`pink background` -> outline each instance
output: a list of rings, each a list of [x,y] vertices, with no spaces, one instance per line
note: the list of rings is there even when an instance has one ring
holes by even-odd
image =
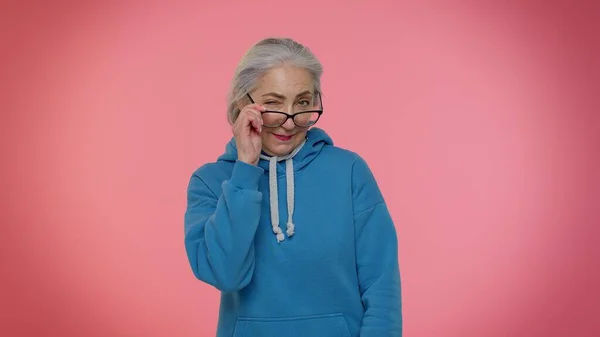
[[[399,235],[406,337],[447,336],[600,336],[599,301],[600,131],[599,6],[593,2],[476,2],[333,1],[180,3],[129,1],[49,2],[45,5],[4,4],[0,10],[1,57],[2,206],[0,328],[1,336],[214,336],[219,292],[195,279],[186,258],[183,242],[183,216],[188,178],[194,168],[219,156],[231,134],[225,115],[225,95],[237,61],[251,44],[268,35],[290,36],[309,46],[324,63],[325,114],[320,123],[339,145],[361,153],[372,166],[395,219]]]

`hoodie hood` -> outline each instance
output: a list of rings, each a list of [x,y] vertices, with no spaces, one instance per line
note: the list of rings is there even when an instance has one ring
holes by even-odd
[[[312,127],[307,133],[306,139],[295,149],[288,155],[279,157],[275,156],[269,156],[262,152],[258,165],[265,170],[269,172],[269,191],[271,223],[273,230],[278,242],[282,242],[285,238],[280,226],[279,211],[278,180],[278,176],[286,175],[286,182],[288,217],[286,225],[286,233],[289,238],[295,233],[295,226],[293,222],[293,218],[295,203],[295,173],[301,170],[318,156],[324,146],[329,145],[334,145],[332,139],[321,129]],[[234,137],[227,144],[225,153],[218,158],[218,161],[235,162],[238,156]]]

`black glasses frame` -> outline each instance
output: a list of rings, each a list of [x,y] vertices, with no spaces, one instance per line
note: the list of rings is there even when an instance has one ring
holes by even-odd
[[[318,96],[321,103],[321,110],[314,110],[304,111],[293,114],[289,114],[281,111],[271,110],[266,110],[261,112],[261,115],[265,113],[275,113],[280,114],[286,116],[286,117],[280,124],[275,126],[271,125],[263,125],[264,127],[273,128],[279,127],[286,123],[288,119],[292,119],[293,122],[297,127],[306,128],[310,127],[316,124],[319,120],[323,112],[323,106],[322,97],[320,92],[315,92]],[[318,115],[317,119],[313,124],[306,126],[302,125],[298,125],[295,120],[295,116],[307,113],[317,113]],[[252,98],[249,93],[246,93],[253,105],[255,102]]]

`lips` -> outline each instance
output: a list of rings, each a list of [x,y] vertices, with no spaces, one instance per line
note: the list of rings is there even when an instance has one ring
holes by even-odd
[[[292,139],[293,135],[286,136],[286,135],[273,134],[276,138],[282,141],[288,141]]]

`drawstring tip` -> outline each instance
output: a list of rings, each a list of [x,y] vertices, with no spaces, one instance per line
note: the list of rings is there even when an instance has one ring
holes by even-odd
[[[284,235],[281,231],[281,233],[278,233],[276,237],[277,237],[277,241],[278,243],[283,241],[284,239]]]
[[[284,235],[280,227],[276,226],[273,227],[273,231],[276,235],[278,243],[284,240]]]
[[[286,232],[288,236],[289,237],[293,236],[295,232],[295,227],[293,223],[289,222],[287,225],[287,229]]]

